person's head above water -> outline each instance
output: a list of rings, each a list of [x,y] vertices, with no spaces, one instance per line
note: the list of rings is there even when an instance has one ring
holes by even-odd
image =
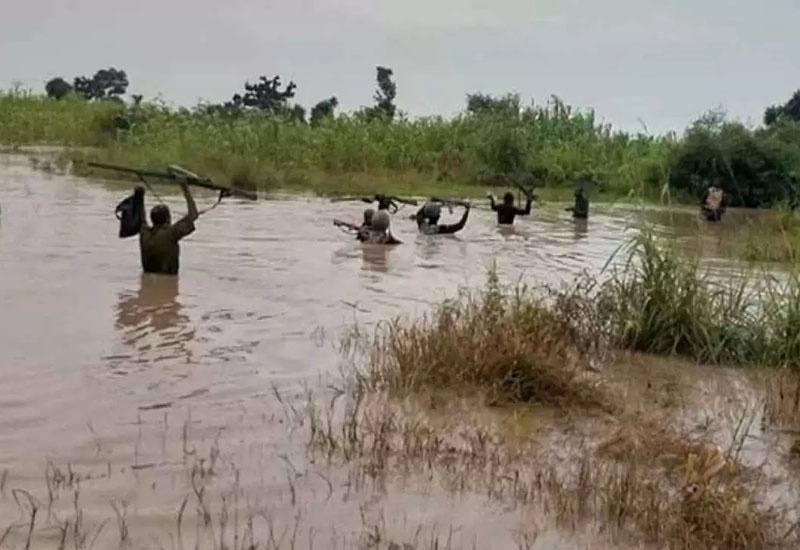
[[[503,198],[504,205],[505,204],[513,204],[514,202],[514,196],[512,192],[506,192]]]
[[[384,210],[380,210],[377,212],[375,212],[371,219],[371,229],[375,231],[385,232],[389,229],[390,225],[390,217],[388,213]]]
[[[363,215],[363,224],[366,226],[370,226],[372,222],[373,217],[375,213],[375,210],[371,208],[368,208],[364,210]]]
[[[171,221],[171,215],[168,206],[161,204],[163,205],[157,205],[152,208],[150,215],[152,224],[157,227],[160,226],[170,225]]]

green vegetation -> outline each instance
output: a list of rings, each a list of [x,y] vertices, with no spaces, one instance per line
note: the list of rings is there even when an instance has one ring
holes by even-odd
[[[585,277],[565,289],[551,289],[543,296],[524,287],[502,287],[492,273],[482,293],[465,293],[443,303],[422,320],[395,319],[368,335],[356,330],[345,338],[343,350],[354,359],[354,374],[340,409],[308,408],[311,448],[352,466],[355,479],[382,479],[396,472],[418,471],[457,492],[482,492],[498,502],[507,497],[517,507],[533,501],[554,514],[557,524],[575,527],[585,521],[601,523],[604,537],[622,534],[626,541],[655,542],[662,547],[707,549],[792,548],[798,544],[784,520],[797,510],[796,498],[767,509],[758,467],[744,457],[765,403],[769,403],[769,424],[779,426],[784,414],[797,414],[800,319],[798,280],[760,286],[754,275],[732,284],[714,281],[647,232],[633,242],[608,278]],[[761,366],[769,381],[754,400],[746,377],[736,378],[736,391],[729,394],[712,384],[697,389],[676,380],[693,366],[672,360],[661,370],[652,356],[636,355],[643,364],[632,363],[628,354],[603,353],[619,349],[686,356],[699,362]],[[723,438],[714,424],[724,417],[733,421]],[[704,411],[697,424],[687,423],[687,411]],[[711,377],[706,370],[695,370],[692,377]],[[556,433],[559,451],[550,454]],[[788,368],[779,375],[769,367]],[[716,408],[725,401],[728,412]]]
[[[557,312],[549,308],[525,289],[519,289],[514,293],[505,293],[493,273],[484,292],[476,296],[463,295],[458,299],[445,302],[432,315],[410,324],[395,322],[385,326],[371,343],[372,352],[368,366],[368,378],[379,387],[403,393],[417,393],[432,388],[481,389],[492,402],[511,401],[533,402],[610,409],[609,401],[598,388],[581,377],[577,365],[571,359],[571,351],[576,348],[573,328]]]
[[[569,190],[576,180],[590,179],[598,182],[599,199],[633,197],[695,202],[713,180],[721,184],[731,206],[766,207],[800,202],[800,149],[799,92],[784,105],[767,108],[764,128],[750,129],[713,111],[690,126],[683,138],[618,132],[598,120],[592,110],[578,110],[554,97],[545,104],[522,105],[518,95],[495,97],[478,93],[468,94],[465,111],[454,118],[430,117],[410,120],[397,108],[398,88],[391,68],[377,66],[375,103],[352,113],[334,114],[340,100],[334,95],[312,106],[308,122],[305,107],[292,103],[298,84],[283,85],[279,76],[259,78],[223,104],[202,104],[190,109],[172,109],[159,102],[142,102],[142,96],[133,94],[130,106],[116,105],[129,86],[126,72],[112,68],[100,70],[92,77],[76,77],[72,84],[61,78],[52,79],[45,88],[50,102],[39,96],[16,92],[0,94],[0,145],[48,144],[97,147],[89,156],[93,159],[136,164],[152,168],[171,163],[183,164],[221,181],[247,187],[301,189],[324,193],[339,193],[362,187],[375,192],[373,181],[390,185],[380,190],[400,193],[411,187],[451,196],[457,186],[511,186],[514,182],[532,181],[541,188]],[[482,193],[468,188],[468,196]],[[78,154],[73,160],[84,160],[87,156]]]
[[[669,180],[670,188],[679,194],[689,197],[700,197],[710,181],[718,181],[724,190],[728,204],[733,206],[764,207],[774,206],[783,203],[795,206],[800,198],[798,183],[800,172],[800,122],[784,118],[768,127],[751,130],[739,123],[725,121],[721,114],[712,113],[694,123],[686,133],[672,160]]]
[[[43,96],[17,91],[0,94],[0,141],[3,145],[48,144],[81,147],[91,146],[96,147],[104,146],[118,139],[113,123],[116,116],[124,115],[125,105],[113,102],[86,102],[74,96],[69,96],[61,101],[54,101]]]
[[[703,364],[754,366],[800,369],[800,277],[792,274],[783,282],[748,271],[724,281],[715,278],[650,233],[644,232],[623,251],[624,256],[602,279],[589,274],[565,289],[549,289],[545,300],[522,288],[503,290],[492,275],[484,292],[477,296],[466,295],[444,304],[430,316],[409,325],[397,321],[384,326],[371,343],[378,351],[369,360],[370,379],[381,381],[381,386],[406,392],[428,387],[478,387],[498,398],[528,401],[550,401],[562,399],[574,403],[603,404],[599,392],[586,386],[570,365],[579,365],[578,357],[600,359],[607,350],[622,349],[668,356],[684,356]]]
[[[51,102],[39,97],[6,94],[0,98],[0,116],[10,112],[12,124],[0,127],[0,142],[7,144],[48,143],[75,146],[99,146],[88,155],[74,154],[77,160],[90,158],[156,168],[174,162],[221,180],[249,187],[303,188],[320,192],[328,192],[327,181],[412,180],[416,187],[433,186],[444,189],[454,185],[486,184],[510,185],[509,173],[534,172],[544,185],[571,189],[572,180],[589,171],[602,183],[604,192],[619,198],[647,187],[657,193],[665,178],[664,164],[671,146],[670,140],[643,136],[632,137],[596,123],[593,114],[574,111],[555,100],[546,106],[525,108],[515,117],[465,114],[450,120],[431,118],[417,120],[370,118],[358,113],[324,117],[312,127],[286,118],[253,113],[234,117],[206,112],[202,107],[194,111],[173,111],[150,103],[129,109],[130,130],[111,131],[120,107],[106,103]]]
[[[740,276],[721,281],[702,271],[696,262],[688,261],[676,251],[645,232],[630,245],[626,261],[614,269],[610,278],[599,284],[597,293],[586,297],[588,314],[598,318],[616,347],[658,354],[687,356],[701,363],[800,368],[800,276],[792,273],[782,282],[769,277],[759,277],[753,272],[743,272]]]
[[[721,238],[726,248],[733,256],[749,262],[778,262],[796,264],[800,259],[800,223],[795,214],[789,211],[778,211],[776,216],[762,217],[754,221],[739,224],[728,234],[724,234]]]

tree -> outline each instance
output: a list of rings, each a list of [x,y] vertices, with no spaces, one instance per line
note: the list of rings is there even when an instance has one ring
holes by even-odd
[[[319,102],[311,109],[310,119],[310,123],[312,126],[316,126],[324,119],[333,116],[335,108],[338,106],[338,99],[334,96]]]
[[[783,106],[773,106],[766,108],[764,116],[764,122],[767,126],[771,126],[781,118],[788,118],[796,121],[800,121],[800,90],[797,90],[789,100]]]
[[[298,104],[294,104],[288,112],[288,116],[291,121],[298,122],[304,124],[306,123],[306,110],[302,105]]]
[[[730,206],[767,207],[793,198],[791,160],[794,156],[783,138],[774,134],[773,129],[750,130],[740,123],[721,120],[718,113],[713,113],[695,122],[689,129],[678,147],[673,153],[669,169],[669,183],[672,188],[699,199],[710,183],[715,182],[721,184]]]
[[[517,118],[520,113],[520,99],[518,94],[510,94],[500,97],[494,97],[488,94],[474,93],[467,95],[467,111],[471,114],[479,116],[482,115],[494,115],[507,116]]]
[[[129,83],[127,76],[125,71],[112,68],[97,71],[92,78],[82,77],[76,77],[74,80],[74,90],[88,100],[114,100],[121,101],[121,96],[126,93]]]
[[[396,85],[392,79],[393,73],[392,69],[380,66],[377,66],[377,80],[378,88],[375,93],[374,98],[376,105],[366,111],[368,119],[381,118],[392,121],[396,112],[396,106],[394,102],[397,90]]]
[[[292,81],[281,91],[281,80],[279,76],[269,79],[264,76],[260,76],[258,81],[253,84],[246,82],[244,86],[245,90],[244,94],[235,94],[232,99],[232,104],[237,107],[244,107],[256,109],[267,112],[271,114],[277,114],[286,113],[288,109],[287,103],[289,99],[293,98],[295,94],[296,84]]]
[[[72,91],[72,86],[67,81],[60,77],[56,77],[47,82],[45,88],[48,97],[53,99],[60,100]]]

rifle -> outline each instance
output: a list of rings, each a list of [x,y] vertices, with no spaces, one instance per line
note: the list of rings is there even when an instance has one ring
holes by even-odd
[[[334,219],[333,224],[338,227],[343,228],[354,231],[355,231],[361,228],[358,225],[345,221],[338,219]]]
[[[452,210],[452,206],[459,206],[467,208],[471,207],[470,203],[467,201],[456,199],[441,199],[436,197],[432,197],[429,202],[435,202],[447,207]]]
[[[330,200],[333,202],[360,201],[370,204],[377,201],[379,204],[379,209],[391,209],[392,213],[396,213],[398,209],[397,202],[404,204],[417,206],[418,202],[416,200],[381,194],[376,194],[372,197],[339,197]]]
[[[230,196],[243,198],[251,200],[257,200],[257,194],[253,192],[219,185],[212,182],[210,178],[198,176],[198,175],[177,165],[169,165],[166,172],[139,169],[110,164],[95,162],[87,162],[88,166],[137,175],[142,181],[147,177],[173,181],[184,181],[188,184],[203,188],[220,192],[221,196]]]

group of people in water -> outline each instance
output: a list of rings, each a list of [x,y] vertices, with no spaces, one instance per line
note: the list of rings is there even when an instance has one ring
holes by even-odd
[[[446,200],[432,198],[427,200],[417,212],[411,215],[410,219],[416,222],[420,233],[428,235],[454,234],[462,230],[467,222],[471,206],[468,202],[456,200]],[[371,208],[365,209],[363,220],[360,225],[334,219],[334,225],[353,232],[359,241],[371,244],[402,244],[399,240],[393,236],[390,230],[390,216],[388,212],[393,206],[391,198],[378,194],[374,199],[362,199],[367,202],[378,201],[378,211]],[[521,188],[525,194],[525,205],[522,209],[515,204],[515,198],[513,192],[506,192],[501,203],[492,194],[487,194],[492,211],[496,212],[498,225],[513,225],[516,217],[529,215],[535,197],[531,189]],[[582,184],[575,190],[575,206],[566,209],[576,218],[585,220],[588,216],[589,202]],[[462,216],[456,223],[450,224],[441,223],[442,207],[460,206],[464,208]]]
[[[120,236],[131,236],[138,233],[139,237],[142,268],[145,272],[177,275],[179,268],[180,240],[194,232],[199,214],[187,180],[178,180],[187,204],[188,213],[173,225],[169,208],[162,204],[155,206],[150,213],[152,225],[148,223],[144,214],[144,187],[138,187],[133,195],[117,205],[117,214],[121,222]],[[471,207],[468,202],[430,198],[409,218],[415,221],[420,232],[427,235],[453,234],[462,230],[466,225]],[[361,199],[367,202],[377,202],[377,210],[368,207],[364,212],[362,224],[356,224],[334,219],[334,224],[354,233],[358,241],[369,244],[394,245],[402,243],[392,234],[390,211],[396,212],[398,208],[394,198],[377,194],[373,199]],[[512,225],[516,217],[529,215],[535,198],[531,189],[522,188],[525,194],[525,205],[521,208],[516,206],[513,192],[506,192],[501,203],[491,193],[487,194],[491,209],[497,214],[497,222],[501,225]],[[715,182],[707,190],[701,203],[701,211],[708,221],[719,221],[725,210],[725,198],[722,190]],[[586,191],[586,185],[581,184],[576,187],[573,206],[567,209],[576,219],[587,219],[589,211],[589,202]],[[455,224],[441,223],[442,207],[460,206],[464,208],[462,216]]]

